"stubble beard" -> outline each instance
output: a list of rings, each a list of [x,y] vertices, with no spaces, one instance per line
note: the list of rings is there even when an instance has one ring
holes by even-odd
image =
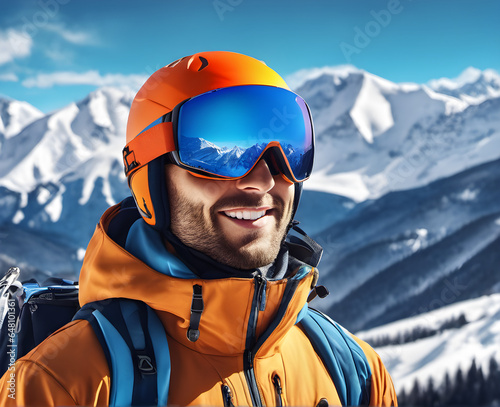
[[[217,228],[219,217],[218,211],[222,208],[229,207],[255,207],[264,206],[261,199],[256,200],[248,197],[221,199],[210,210],[209,220],[203,212],[203,206],[192,202],[172,185],[169,185],[168,191],[170,204],[171,230],[185,245],[199,251],[220,263],[234,268],[246,270],[254,269],[268,265],[276,259],[287,232],[291,217],[292,205],[288,205],[279,197],[271,197],[276,224],[271,233],[266,233],[263,237],[260,231],[251,232],[247,231],[244,236],[236,241],[225,236],[220,228]]]

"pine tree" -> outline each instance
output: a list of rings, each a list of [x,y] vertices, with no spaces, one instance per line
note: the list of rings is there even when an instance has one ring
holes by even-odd
[[[489,396],[487,393],[487,384],[481,367],[479,367],[477,373],[477,378],[476,391],[477,395],[476,402],[477,405],[482,406],[490,404],[492,400],[489,400]]]
[[[439,404],[442,405],[448,405],[449,400],[452,398],[454,389],[453,388],[453,384],[451,381],[448,371],[446,371],[443,384],[441,387],[439,394]]]
[[[419,383],[417,379],[415,379],[413,387],[409,394],[408,399],[407,405],[414,406],[418,406],[422,404],[422,401],[420,387]]]
[[[479,396],[478,391],[478,371],[475,359],[473,359],[470,367],[466,377],[465,389],[468,389],[464,393],[464,400],[467,405],[477,405],[477,401]]]
[[[465,385],[462,371],[460,367],[458,367],[453,384],[453,389],[449,400],[448,405],[464,405],[463,395],[465,394]]]
[[[404,388],[397,394],[398,404],[402,406],[407,405],[409,405],[407,398],[407,396]]]
[[[489,364],[488,375],[486,379],[486,391],[488,400],[493,406],[496,401],[496,404],[500,404],[500,371],[498,363],[493,356],[490,359]]]
[[[459,317],[457,321],[457,326],[455,327],[459,328],[467,324],[468,322],[464,314],[462,313]]]
[[[438,405],[439,401],[439,397],[437,392],[434,386],[434,381],[432,377],[429,377],[427,387],[424,392],[423,396],[423,405],[431,407],[436,406]]]

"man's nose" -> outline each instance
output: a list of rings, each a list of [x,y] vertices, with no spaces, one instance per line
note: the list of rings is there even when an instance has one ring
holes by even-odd
[[[267,163],[264,159],[261,159],[252,170],[251,172],[244,177],[236,181],[236,185],[238,189],[244,190],[248,192],[267,192],[273,188],[275,184],[275,182]]]

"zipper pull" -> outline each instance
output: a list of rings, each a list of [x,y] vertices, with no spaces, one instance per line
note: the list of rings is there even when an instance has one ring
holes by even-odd
[[[200,335],[199,326],[201,318],[204,308],[204,304],[202,294],[202,285],[193,285],[193,295],[192,300],[191,311],[190,324],[187,333],[187,338],[192,342],[196,342]]]
[[[283,406],[282,395],[282,390],[280,377],[276,374],[275,374],[272,379],[275,388],[276,394],[276,403],[277,407],[281,407]]]
[[[266,296],[267,280],[261,275],[260,274],[255,276],[256,288],[258,291],[258,297],[259,311],[265,311],[267,297],[266,299]]]
[[[232,400],[232,395],[231,390],[228,385],[223,384],[221,387],[222,390],[223,402],[224,407],[235,407]]]
[[[249,368],[253,368],[253,355],[251,351],[252,350],[246,350],[246,355],[247,361]]]
[[[328,407],[329,405],[329,404],[326,398],[321,398],[316,407]]]

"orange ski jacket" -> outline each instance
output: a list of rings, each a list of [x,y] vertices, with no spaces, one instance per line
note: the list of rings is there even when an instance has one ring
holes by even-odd
[[[167,333],[171,362],[171,376],[168,405],[191,406],[222,406],[229,402],[236,406],[253,404],[244,368],[244,356],[255,286],[253,278],[228,278],[211,280],[174,278],[155,271],[111,239],[107,233],[110,222],[120,210],[119,204],[108,209],[102,217],[88,246],[80,276],[80,301],[81,305],[94,301],[120,297],[144,301],[155,310]],[[283,299],[287,278],[275,281],[266,281],[266,301],[257,314],[256,329],[257,338],[264,334],[268,337],[253,357],[253,369],[258,390],[263,405],[317,406],[321,400],[326,399],[329,405],[341,405],[338,393],[329,374],[297,320],[298,315],[306,303],[314,277],[314,269],[307,266],[306,274],[300,281],[292,297]],[[91,325],[85,320],[76,320],[64,326],[16,363],[15,369],[7,371],[0,381],[0,405],[37,406],[107,406],[110,393],[110,372],[105,355]],[[363,350],[371,368],[370,388],[370,405],[379,406],[398,405],[391,379],[377,354],[366,343],[354,338]],[[196,283],[203,288],[204,308],[199,326],[200,336],[196,342],[190,342],[187,337],[190,319],[193,287]],[[274,329],[268,330],[280,307],[286,306],[286,312]],[[9,388],[13,384],[15,389],[14,398]]]

